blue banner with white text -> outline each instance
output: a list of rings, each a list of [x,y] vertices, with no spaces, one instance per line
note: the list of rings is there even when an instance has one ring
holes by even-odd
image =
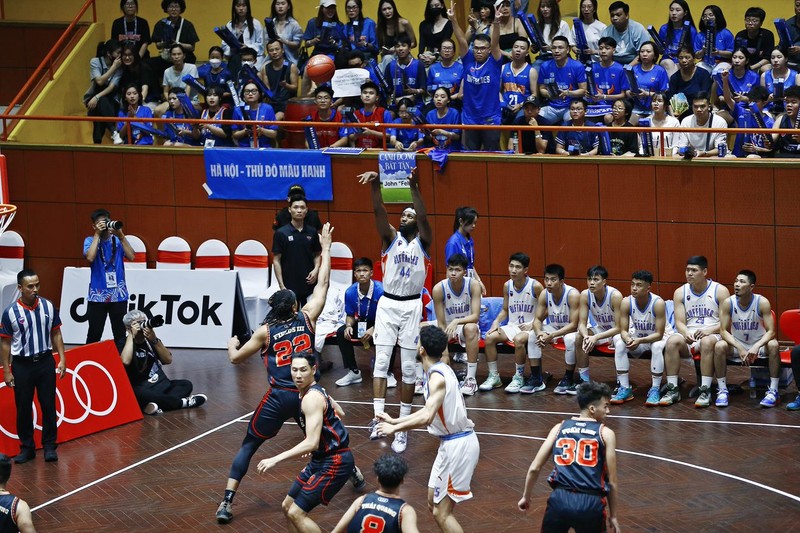
[[[204,150],[204,156],[206,176],[206,188],[210,199],[231,200],[282,200],[287,197],[290,186],[296,184],[302,185],[309,200],[332,200],[332,173],[330,156],[314,150],[288,150],[237,148],[210,148]]]

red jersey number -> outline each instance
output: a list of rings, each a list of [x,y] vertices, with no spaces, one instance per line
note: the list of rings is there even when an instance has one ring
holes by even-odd
[[[594,439],[583,439],[577,440],[573,438],[563,437],[556,442],[555,447],[561,449],[561,454],[555,456],[554,460],[557,465],[564,466],[568,466],[576,463],[581,466],[592,467],[598,465],[598,458],[599,442]]]
[[[380,533],[384,531],[385,525],[385,520],[381,517],[370,515],[366,515],[362,521],[361,528],[361,533]]]
[[[290,340],[285,340],[277,342],[272,346],[275,352],[276,364],[279,367],[289,365],[291,364],[291,357],[293,353],[296,353],[310,350],[312,346],[311,340],[309,334],[302,334]]]

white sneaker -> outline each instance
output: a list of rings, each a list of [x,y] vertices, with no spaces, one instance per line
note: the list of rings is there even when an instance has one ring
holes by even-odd
[[[479,387],[479,391],[489,391],[496,388],[502,387],[502,382],[498,372],[490,372],[487,378]]]
[[[396,388],[398,383],[395,377],[391,372],[387,376],[387,388]]]
[[[518,373],[515,373],[510,383],[506,386],[505,391],[507,393],[519,393],[521,388],[524,384],[524,376]]]
[[[478,386],[477,382],[475,378],[466,378],[460,387],[460,391],[463,395],[470,396],[474,395],[477,390],[478,390]]]
[[[397,432],[391,445],[391,448],[394,452],[399,454],[405,452],[407,445],[407,432]]]
[[[151,415],[155,415],[160,414],[163,412],[155,402],[149,402],[145,407],[143,410],[144,414]]]
[[[362,382],[363,380],[360,372],[349,370],[344,376],[335,382],[336,386],[343,387],[353,384],[357,384]]]
[[[415,385],[414,394],[417,395],[422,395],[424,390],[424,380],[421,378],[417,378],[415,381]]]
[[[113,131],[111,135],[111,138],[114,145],[121,145],[125,143],[117,131]]]
[[[373,418],[369,424],[370,434],[370,440],[377,440],[383,438],[383,435],[380,434],[378,430],[378,425],[379,421],[377,418]]]
[[[458,353],[454,353],[452,357],[452,361],[455,363],[467,363],[468,361],[466,353],[460,352]]]

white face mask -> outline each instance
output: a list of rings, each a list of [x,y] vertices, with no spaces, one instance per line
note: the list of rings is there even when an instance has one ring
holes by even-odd
[[[221,66],[222,60],[220,59],[215,59],[209,59],[209,64],[210,64],[212,68],[217,68]]]
[[[246,65],[253,67],[255,66],[255,62],[253,61],[246,61],[241,64]]]

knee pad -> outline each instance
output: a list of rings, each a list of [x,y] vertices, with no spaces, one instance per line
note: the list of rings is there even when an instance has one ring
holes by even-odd
[[[662,374],[664,371],[664,355],[665,341],[659,341],[652,344],[651,349],[651,372],[654,374]]]
[[[373,374],[374,377],[383,378],[387,378],[391,354],[393,347],[377,346],[376,351],[375,362]]]
[[[565,356],[565,363],[568,365],[572,365],[576,364],[576,353],[575,346],[576,338],[577,334],[573,332],[568,334],[564,336],[564,342],[566,347]]]
[[[528,338],[527,346],[528,350],[528,359],[542,359],[542,348],[537,343],[537,337],[532,331]]]
[[[620,351],[616,349],[615,354],[615,366],[617,371],[621,371],[628,372],[630,368],[630,362],[628,357],[627,350]]]
[[[408,384],[414,384],[416,381],[416,358],[417,350],[404,348],[401,348],[401,362],[402,382]]]

